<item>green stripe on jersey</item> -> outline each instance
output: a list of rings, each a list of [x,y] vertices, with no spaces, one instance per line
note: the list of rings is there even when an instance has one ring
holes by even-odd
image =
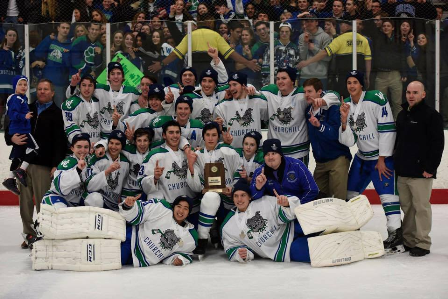
[[[290,224],[288,225],[286,225],[286,227],[281,239],[278,250],[274,258],[274,261],[279,262],[283,262],[284,260],[284,256],[288,242],[288,238],[291,226]]]

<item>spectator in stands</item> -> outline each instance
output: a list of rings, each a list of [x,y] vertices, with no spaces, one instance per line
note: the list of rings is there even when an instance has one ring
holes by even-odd
[[[218,31],[221,36],[228,42],[229,42],[229,38],[230,38],[229,34],[229,30],[228,25],[227,23],[221,23],[218,28]]]
[[[226,0],[219,0],[215,2],[215,6],[219,6],[219,10],[216,12],[218,13],[220,22],[228,24],[231,20],[236,18],[236,14],[235,13],[232,9],[227,6],[227,4]]]
[[[436,9],[437,13],[437,17],[436,20],[442,20],[443,18],[443,7],[437,6]]]
[[[283,12],[280,16],[280,20],[282,23],[287,22],[292,18],[292,13],[288,11]]]
[[[305,32],[300,35],[299,40],[299,51],[301,60],[306,60],[312,57],[331,43],[332,38],[319,27],[319,23],[315,15],[311,14],[305,19]],[[327,89],[328,83],[327,76],[330,58],[332,57],[328,56],[311,66],[304,67],[301,71],[299,85],[300,87],[306,79],[316,78],[320,80],[325,91]]]
[[[345,77],[352,65],[353,35],[351,31],[352,27],[352,23],[348,19],[340,23],[341,35],[335,39],[323,50],[322,50],[314,56],[309,59],[300,62],[298,68],[300,69],[323,59],[327,56],[335,56],[335,70],[333,71],[337,78],[335,82],[328,88],[336,91],[342,95],[347,95],[347,90],[345,81]],[[357,65],[360,70],[366,70],[366,88],[367,90],[370,78],[371,66],[371,50],[368,42],[366,38],[358,33],[357,36]]]
[[[24,14],[26,14],[26,12],[24,8],[24,0],[2,0],[0,4],[0,18],[1,22],[8,23],[12,23],[16,24],[25,22]]]
[[[346,14],[344,15],[348,18],[347,19],[353,20],[361,18],[360,17],[358,10],[358,1],[356,0],[347,0],[345,6]]]
[[[384,19],[382,26],[382,32],[377,31],[373,36],[374,50],[375,55],[373,60],[376,73],[375,84],[375,89],[380,90],[386,97],[390,93],[389,102],[395,119],[401,110],[402,96],[402,82],[406,82],[406,56],[399,37],[394,33],[395,27],[391,19]]]
[[[70,29],[70,23],[60,23],[57,27],[57,36],[51,35],[46,37],[38,46],[35,51],[36,58],[46,62],[43,71],[43,77],[52,81],[55,93],[53,100],[56,106],[60,108],[65,99],[65,90],[69,84],[70,60],[70,53],[72,44],[68,36]]]
[[[333,39],[337,37],[338,36],[336,28],[337,24],[336,20],[332,19],[327,19],[325,22],[324,29],[325,33],[326,33]]]
[[[18,32],[14,28],[10,28],[5,31],[5,36],[0,46],[0,127],[3,127],[3,117],[5,112],[6,102],[9,95],[13,93],[12,86],[12,78],[16,75],[22,74],[23,63],[24,56],[24,52],[21,46],[18,36]]]
[[[167,12],[165,7],[163,7],[159,1],[153,0],[144,0],[140,1],[140,10],[147,15],[147,19],[150,20],[153,16],[165,17],[167,16]]]
[[[78,9],[79,9],[81,16],[81,22],[89,22],[91,19],[93,8],[94,10],[93,4],[93,0],[76,0],[74,7]]]
[[[202,2],[201,4],[200,2],[197,8],[197,19],[199,22],[201,18],[209,13],[209,8],[206,3]]]
[[[73,35],[72,41],[73,41],[79,37],[86,35],[87,35],[87,30],[85,26],[83,25],[76,25],[75,28],[74,33],[74,37]]]
[[[241,43],[235,47],[235,51],[242,56],[248,60],[252,60],[252,54],[251,49],[255,43],[254,32],[249,28],[244,28],[241,33]],[[248,78],[248,83],[253,85],[256,75],[253,71],[248,68],[243,64],[239,63],[236,63],[235,66],[236,71],[246,74]]]
[[[332,15],[331,17],[335,19],[339,19],[343,17],[344,15],[344,6],[342,1],[340,0],[334,0],[333,2],[332,11]]]
[[[372,0],[371,7],[371,12],[373,16],[375,16],[379,15],[382,11],[381,4],[380,0]]]
[[[388,13],[390,17],[404,17],[419,18],[431,20],[436,19],[437,15],[437,11],[430,1],[424,0],[420,0],[416,1],[412,0],[406,0],[402,2],[393,1],[389,1],[382,6],[382,10]]]
[[[176,22],[176,24],[180,32],[181,31],[182,33],[182,23],[189,20],[193,20],[192,16],[187,12],[185,8],[185,4],[183,0],[175,0],[175,4],[171,5],[168,20],[174,22]]]
[[[269,4],[270,14],[272,20],[279,20],[281,14],[284,12],[284,8],[280,5],[280,0],[269,0]]]
[[[97,39],[98,39],[100,32],[100,24],[96,23],[91,23],[88,28],[88,34],[80,37],[73,41],[72,45],[71,58],[71,66],[72,66],[70,74],[72,75],[77,73],[80,68],[82,71],[81,76],[92,73],[94,67],[101,65],[102,61],[102,54],[101,56],[103,50],[102,46]]]
[[[254,4],[251,2],[250,2],[246,4],[245,9],[245,14],[244,18],[250,21],[253,26],[253,21],[256,17],[256,10]]]
[[[149,36],[151,33],[151,27],[150,23],[144,23],[142,26],[140,34],[144,34],[145,36]]]
[[[103,0],[101,4],[100,4],[98,8],[105,16],[108,21],[112,21],[111,20],[113,17],[114,13],[115,3],[111,0]]]
[[[123,31],[124,32],[134,32],[137,25],[137,24],[145,22],[146,16],[144,12],[139,12],[135,14],[132,19],[131,26],[127,25],[124,26]]]
[[[257,17],[256,23],[260,21],[265,22],[269,22],[270,20],[269,14],[268,13],[268,9],[264,9],[266,10],[262,10],[258,12]]]
[[[123,31],[119,30],[115,32],[114,31],[111,42],[111,58],[113,58],[116,53],[120,51],[123,52],[124,52],[123,43],[124,36]]]
[[[128,32],[124,34],[124,35],[121,48],[124,49],[121,53],[124,56],[135,65],[138,69],[142,70],[142,63],[141,58],[137,56],[135,52],[136,52],[135,38],[133,34],[129,32]],[[118,54],[121,51],[117,51]]]
[[[401,21],[399,34],[400,38],[400,43],[402,47],[407,61],[407,57],[408,57],[411,50],[411,39],[413,43],[415,43],[412,24],[410,20],[406,20]],[[412,82],[416,80],[418,75],[416,66],[410,67],[406,62],[406,78],[407,78],[406,82],[402,82],[403,88],[402,100],[406,100],[405,94],[406,88],[409,82]]]
[[[251,50],[253,56],[262,45],[268,45],[270,39],[269,32],[269,23],[262,21],[261,22],[257,22],[254,27],[255,30],[255,34],[257,35],[257,40],[258,40],[254,45]],[[256,59],[258,58],[257,56]]]
[[[244,28],[242,24],[238,21],[234,20],[236,21],[231,21],[229,24],[230,37],[229,38],[229,43],[232,48],[236,48],[236,46],[240,44],[241,39],[242,29]]]
[[[108,20],[111,22],[126,22],[130,20],[131,20],[135,13],[134,4],[135,0],[121,0],[119,1],[112,1],[112,6],[116,5],[114,6],[116,7],[112,9],[112,15],[111,19]]]
[[[99,23],[103,23],[103,24],[108,22],[107,18],[106,17],[102,11],[98,9],[94,9],[91,14],[91,22]]]
[[[77,8],[76,7],[73,11],[72,19],[72,23],[82,22],[81,19],[81,13],[79,9]]]
[[[300,13],[307,12],[309,9],[309,4],[308,0],[298,0],[298,6],[299,10],[298,13]]]
[[[154,30],[162,30],[162,23],[161,19],[157,16],[154,16],[151,20],[150,24],[152,32]]]
[[[327,10],[327,0],[317,0],[317,8],[312,10],[312,11],[317,17],[318,18],[331,18],[332,16],[332,12],[329,10]]]

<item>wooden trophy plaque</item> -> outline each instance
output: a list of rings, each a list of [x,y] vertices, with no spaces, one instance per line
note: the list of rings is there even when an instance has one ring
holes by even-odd
[[[211,191],[219,193],[223,192],[226,188],[225,181],[225,171],[223,163],[206,163],[204,170],[204,191],[206,192]]]

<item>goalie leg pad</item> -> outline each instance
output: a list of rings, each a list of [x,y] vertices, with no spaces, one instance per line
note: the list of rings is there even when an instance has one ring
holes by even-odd
[[[45,239],[65,239],[96,238],[117,239],[123,241],[126,239],[126,228],[125,219],[119,213],[105,209],[93,207],[76,207],[57,209],[49,205],[41,205],[41,209],[37,219],[39,224],[38,229]]]
[[[324,234],[328,234],[334,232],[340,232],[357,230],[365,224],[373,215],[373,211],[371,208],[370,204],[365,196],[359,196],[348,203],[343,200],[335,198],[325,198],[313,201],[303,205],[301,205],[294,209],[297,218],[303,230],[304,234],[308,235],[312,233],[321,232]]]
[[[34,243],[31,256],[32,260],[32,270],[45,270],[49,269],[77,271],[100,271],[121,269],[121,265],[120,240],[90,239],[77,239],[73,240],[41,240]]]
[[[346,232],[314,237],[308,239],[309,252],[312,266],[316,267],[333,266],[346,264],[362,260],[366,258],[375,258],[384,255],[384,249],[378,241],[382,241],[381,236],[376,232],[369,232],[353,231],[351,232]]]

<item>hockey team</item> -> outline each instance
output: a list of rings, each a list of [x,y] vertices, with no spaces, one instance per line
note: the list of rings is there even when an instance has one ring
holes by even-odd
[[[278,69],[275,83],[257,90],[247,82],[247,75],[239,72],[227,74],[223,64],[216,61],[198,76],[192,67],[181,70],[178,84],[164,87],[143,76],[141,92],[123,85],[125,75],[121,63],[111,62],[108,66],[108,85],[97,84],[94,78],[79,72],[73,75],[62,108],[63,127],[71,153],[59,163],[52,175],[51,186],[41,199],[41,210],[76,214],[80,207],[94,207],[118,212],[126,221],[126,237],[121,244],[121,264],[142,267],[161,263],[177,266],[190,264],[194,254],[205,255],[210,240],[214,247],[224,249],[230,261],[246,263],[258,257],[284,262],[297,261],[310,263],[314,266],[333,266],[392,253],[408,251],[414,256],[429,254],[429,247],[421,251],[417,244],[404,240],[393,156],[397,131],[387,96],[376,90],[365,91],[364,74],[355,70],[347,74],[346,80],[349,97],[341,100],[337,92],[323,90],[321,81],[315,78],[306,80],[303,86],[295,86],[297,72],[289,67]],[[3,185],[16,194],[27,184],[27,167],[42,154],[32,134],[30,119],[39,117],[29,110],[26,95],[28,80],[23,76],[14,77],[15,94],[8,98],[9,138],[25,133],[28,142],[13,146],[11,172]],[[360,195],[371,181],[378,193],[387,219],[388,236],[384,242],[378,233],[358,230],[371,218],[373,212],[366,198]],[[220,189],[204,189],[208,186],[207,163],[222,163],[224,171],[224,187]],[[23,247],[38,246],[41,234],[27,236]],[[313,175],[308,169],[310,143],[317,163]],[[359,148],[352,162],[349,148],[355,144]],[[321,246],[331,246],[332,253],[322,253]],[[262,140],[261,128],[267,128],[268,139]]]

